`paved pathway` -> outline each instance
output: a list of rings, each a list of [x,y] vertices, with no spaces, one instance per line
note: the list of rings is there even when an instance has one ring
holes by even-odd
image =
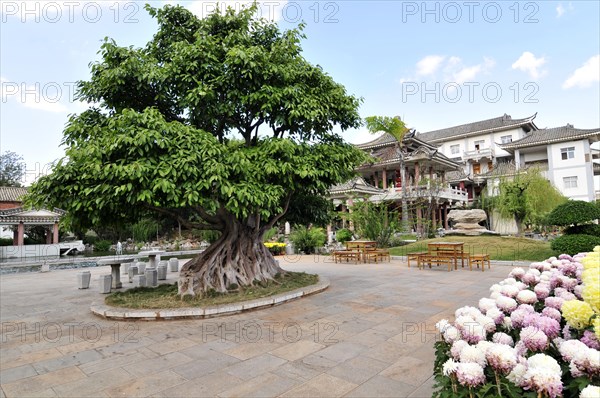
[[[303,257],[283,259],[282,266],[288,270],[314,272],[328,276],[332,286],[325,292],[271,308],[213,319],[157,322],[115,322],[96,317],[89,312],[91,302],[103,299],[98,287],[98,275],[111,273],[109,268],[93,268],[91,290],[76,289],[76,270],[59,270],[48,273],[13,274],[0,276],[0,318],[2,326],[0,353],[0,397],[49,396],[189,397],[212,396],[226,397],[241,396],[333,396],[430,397],[432,390],[433,342],[436,337],[434,324],[441,318],[451,317],[457,307],[468,304],[475,306],[480,297],[487,296],[490,285],[508,275],[510,266],[492,265],[491,272],[408,269],[405,263],[397,260],[384,264],[334,264],[326,257]],[[175,281],[175,273],[169,273],[169,278]]]

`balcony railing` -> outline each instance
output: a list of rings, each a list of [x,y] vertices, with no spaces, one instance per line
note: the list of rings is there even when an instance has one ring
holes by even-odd
[[[406,188],[405,197],[408,199],[426,198],[443,199],[453,201],[468,202],[468,194],[466,190],[455,189],[450,187],[446,187],[442,188],[438,187],[420,186]],[[382,195],[389,199],[394,200],[400,199],[402,196],[402,188],[396,188],[392,187],[387,189],[388,193]]]
[[[494,149],[492,148],[483,148],[483,149],[468,151],[463,152],[463,160],[477,160],[483,158],[487,158],[491,159],[495,156]]]

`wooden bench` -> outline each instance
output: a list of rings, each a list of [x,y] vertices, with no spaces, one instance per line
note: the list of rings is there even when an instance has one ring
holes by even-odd
[[[354,260],[356,264],[360,261],[361,257],[361,255],[360,251],[354,250],[338,250],[340,251],[335,251],[333,252],[334,262],[337,263],[338,261],[341,262],[345,259],[347,263],[351,260]]]
[[[389,250],[385,249],[377,249],[373,250],[368,250],[364,252],[365,261],[369,262],[373,259],[375,263],[382,262],[386,259],[389,263],[391,260],[390,254]]]
[[[481,268],[482,272],[484,271],[486,263],[488,265],[488,269],[491,269],[490,256],[489,254],[478,254],[474,255],[470,255],[469,258],[469,267],[471,271],[474,264],[478,269],[481,264]]]
[[[411,253],[407,254],[407,258],[408,268],[410,268],[411,261],[416,261],[418,266],[420,262],[420,259],[419,261],[420,256],[424,256],[428,255],[428,252],[414,252],[416,253]]]
[[[449,272],[453,269],[454,260],[452,257],[444,256],[439,256],[427,254],[425,255],[420,255],[418,258],[418,265],[419,269],[425,268],[424,267],[427,263],[430,269],[433,263],[438,266],[441,265],[447,265]]]

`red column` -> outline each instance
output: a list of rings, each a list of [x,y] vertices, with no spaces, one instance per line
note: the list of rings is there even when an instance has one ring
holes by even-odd
[[[52,243],[59,243],[59,230],[58,223],[54,223],[53,228],[53,236]]]
[[[444,228],[447,229],[448,229],[448,213],[447,209],[448,205],[446,204],[444,204]]]
[[[17,246],[21,246],[24,245],[24,225],[21,221],[21,223],[19,223],[17,231]]]
[[[464,181],[460,181],[459,184],[459,188],[462,192],[463,191],[465,190],[465,186]]]
[[[13,232],[13,246],[17,246],[18,244],[18,229],[15,229]]]
[[[383,188],[383,189],[387,189],[387,174],[386,169],[383,169],[382,172]]]
[[[47,228],[46,231],[46,244],[51,244],[52,242],[52,232],[50,228]]]
[[[432,211],[432,228],[434,232],[437,228],[437,222],[436,218],[437,214],[437,206],[434,204]]]
[[[378,178],[378,173],[379,172],[375,171],[373,176],[374,180],[375,187],[379,188],[378,181],[379,183]]]
[[[415,163],[415,186],[418,186],[420,181],[420,171],[419,164],[417,163]]]

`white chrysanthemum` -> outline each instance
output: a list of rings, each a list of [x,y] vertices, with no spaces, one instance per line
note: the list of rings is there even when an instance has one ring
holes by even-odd
[[[447,327],[451,326],[450,325],[449,321],[446,319],[442,319],[435,324],[436,329],[441,333],[443,333]]]
[[[562,261],[560,260],[555,260],[551,262],[551,265],[555,267],[561,266],[562,265]]]
[[[490,299],[494,299],[495,300],[499,297],[503,295],[498,291],[495,291],[490,294]]]
[[[507,329],[512,329],[512,321],[510,317],[506,316],[505,316],[502,323],[503,327],[505,327]]]
[[[496,298],[496,304],[498,308],[506,312],[510,312],[516,308],[518,304],[515,300],[509,297],[503,296]]]
[[[528,304],[532,304],[537,302],[538,301],[536,293],[530,290],[522,290],[516,295],[516,300],[521,303]]]
[[[493,307],[493,308],[488,309],[486,313],[486,316],[492,319],[493,319],[496,324],[500,324],[502,321],[504,317],[504,313],[499,309],[497,307]]]
[[[504,285],[501,290],[501,293],[506,296],[509,297],[514,297],[518,294],[520,290],[519,289],[516,285],[512,284],[508,285]]]
[[[470,306],[465,306],[460,308],[455,311],[455,317],[457,318],[461,316],[469,316],[473,318],[478,317],[476,316],[481,315],[481,311],[477,308]]]
[[[487,349],[494,345],[494,343],[486,340],[482,340],[476,344],[476,347],[485,354],[487,351]]]
[[[496,324],[494,320],[490,317],[481,314],[475,318],[476,322],[478,322],[488,333],[496,330]]]
[[[589,385],[583,389],[580,394],[580,398],[600,398],[600,387],[592,385]]]
[[[471,362],[469,363],[460,363],[457,368],[456,375],[459,382],[462,385],[470,387],[476,387],[480,385],[485,383],[485,375],[482,366],[476,363]]]
[[[507,379],[516,385],[519,386],[524,382],[524,377],[527,370],[526,366],[522,364],[517,364],[508,375]]]
[[[518,282],[514,285],[520,290],[528,289],[529,286],[528,285],[524,283],[519,281],[520,282]]]
[[[452,359],[448,359],[443,365],[443,373],[445,376],[449,376],[454,373],[456,372],[457,366],[458,364]]]
[[[514,349],[507,345],[501,344],[491,344],[486,351],[486,358],[488,363],[496,370],[500,371],[505,374],[511,371],[517,364],[517,357]]]
[[[556,360],[549,355],[539,353],[541,354],[536,354],[532,356],[527,359],[528,368],[538,368],[545,369],[552,373],[558,374],[560,379],[561,371],[560,366]]]
[[[461,333],[456,327],[452,326],[449,326],[444,330],[443,335],[443,339],[448,343],[452,343],[460,339],[461,339]]]
[[[481,349],[476,346],[467,345],[461,350],[459,358],[461,363],[477,363],[483,367],[486,365],[486,358],[485,354]]]
[[[488,298],[481,298],[479,301],[479,308],[482,313],[483,313],[492,308],[496,308],[496,304],[494,299]]]
[[[570,362],[577,354],[580,351],[584,351],[589,348],[585,344],[578,340],[567,340],[561,343],[559,347],[559,351],[561,355],[566,362]]]
[[[489,289],[491,293],[496,292],[500,292],[502,286],[498,284],[493,284]]]
[[[582,350],[578,350],[573,357],[570,365],[575,365],[580,372],[585,373],[589,375],[600,374],[600,352],[597,350],[586,346],[586,348]],[[575,378],[579,376],[574,375]]]
[[[500,285],[513,285],[517,282],[515,278],[509,277],[511,278],[507,278],[500,282]]]
[[[526,271],[523,268],[519,267],[515,267],[517,268],[513,268],[513,269],[509,274],[509,276],[515,278],[515,279],[519,279],[524,275]]]
[[[532,268],[526,272],[529,273],[537,277],[541,277],[539,276],[543,273],[539,271],[539,270],[535,268]]]
[[[500,332],[496,332],[492,337],[492,340],[494,343],[507,345],[511,347],[515,346],[514,345],[514,341],[513,338],[509,335],[505,333]]]
[[[468,346],[467,342],[463,340],[457,340],[452,343],[452,345],[450,351],[451,354],[454,359],[459,360],[460,356],[460,353],[464,347]]]

